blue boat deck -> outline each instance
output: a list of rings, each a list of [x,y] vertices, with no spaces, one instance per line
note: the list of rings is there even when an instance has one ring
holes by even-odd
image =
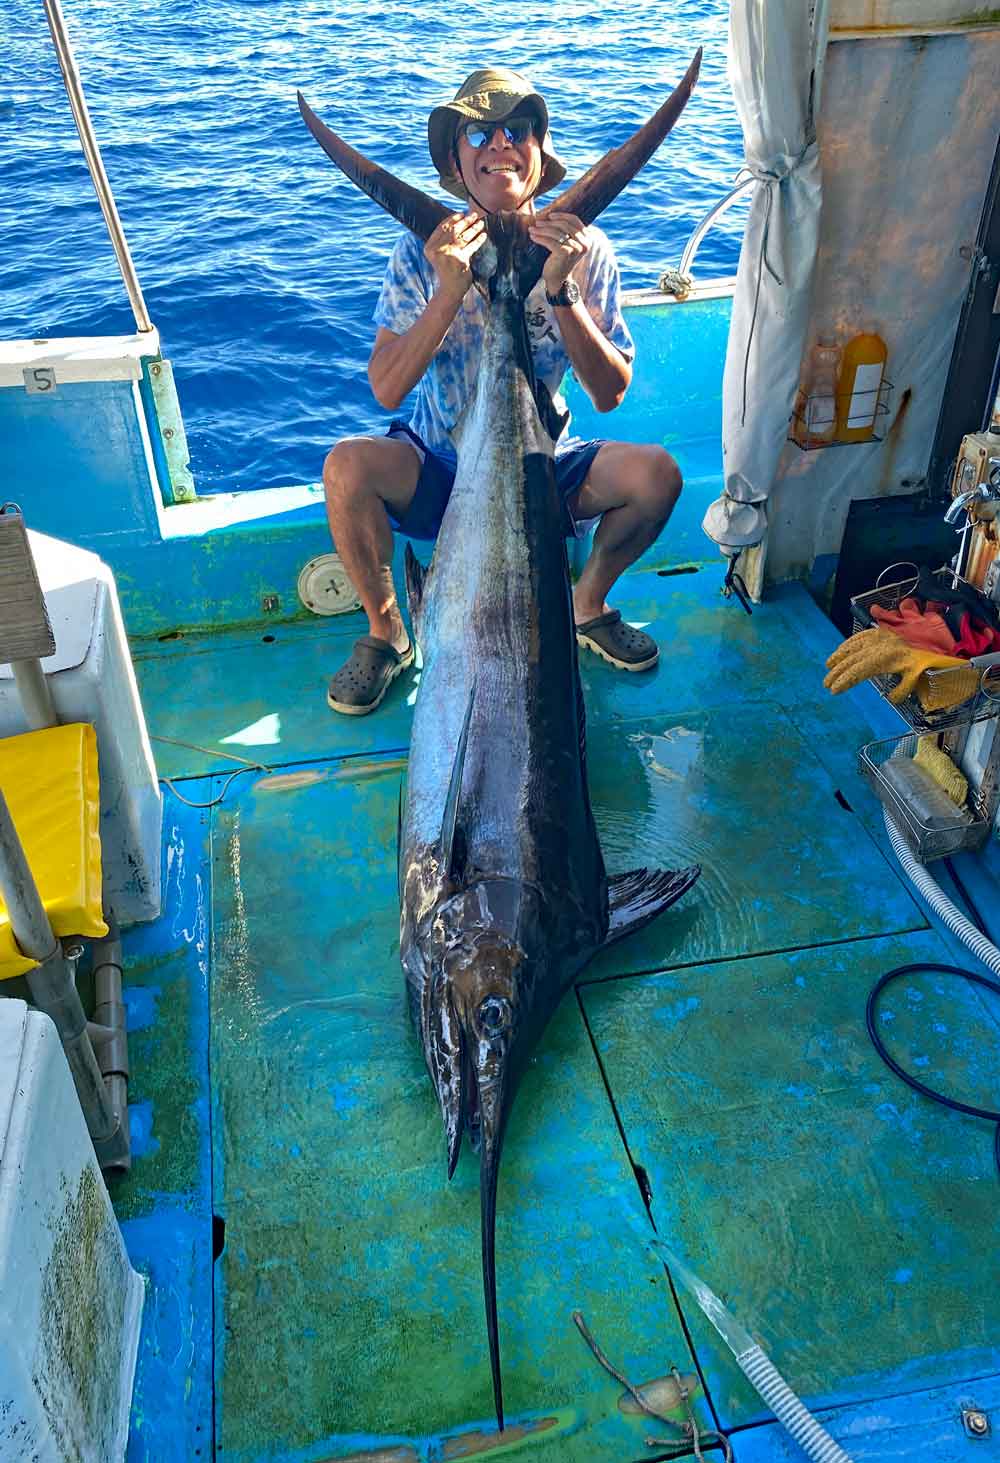
[[[163,1463],[216,1456],[228,1463],[408,1463],[516,1453],[550,1463],[615,1463],[695,1454],[643,1441],[668,1429],[621,1406],[623,1390],[591,1357],[570,1318],[579,1309],[605,1352],[634,1383],[687,1375],[700,1427],[726,1431],[737,1463],[775,1463],[804,1456],[769,1415],[710,1326],[635,1236],[649,1221],[732,1308],[857,1463],[921,1457],[939,1462],[1000,1456],[995,1438],[973,1441],[962,1432],[960,1406],[1000,1409],[994,1243],[997,1187],[989,1125],[925,1103],[882,1066],[864,1030],[867,993],[883,971],[910,962],[971,963],[930,918],[894,863],[875,802],[856,771],[856,748],[896,723],[872,692],[832,699],[822,690],[822,662],[839,637],[800,585],[781,588],[749,618],[720,596],[722,562],[665,572],[651,558],[623,579],[615,600],[627,619],[650,626],[663,648],[657,671],[629,678],[584,655],[591,795],[609,869],[701,862],[702,880],[665,917],[596,960],[555,1017],[514,1107],[500,1181],[497,1260],[508,1433],[496,1435],[482,1312],[477,1161],[467,1153],[449,1186],[439,1114],[403,1004],[394,855],[397,803],[418,673],[400,679],[375,717],[337,718],[325,706],[325,683],[358,632],[358,617],[135,644],[136,669],[165,791],[165,915],[126,936],[135,1167],[113,1192],[133,1261],[150,1277],[128,1458]],[[881,1015],[901,1060],[965,1101],[997,1105],[1000,1004],[948,976],[923,975],[887,994]]]

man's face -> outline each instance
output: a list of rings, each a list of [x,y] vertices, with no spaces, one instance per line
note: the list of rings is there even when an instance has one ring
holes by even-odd
[[[501,123],[471,123],[460,126],[456,143],[461,174],[473,199],[489,212],[504,210],[515,211],[532,198],[541,178],[543,161],[540,143],[533,127],[522,141],[511,140],[503,128],[517,133],[528,119],[514,115]],[[476,134],[487,135],[489,139],[477,147],[466,136],[467,129],[476,140]]]

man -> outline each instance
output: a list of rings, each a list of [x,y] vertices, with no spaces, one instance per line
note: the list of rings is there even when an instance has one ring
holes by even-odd
[[[528,214],[530,237],[550,252],[526,310],[536,370],[554,397],[569,367],[601,413],[618,406],[631,381],[633,344],[620,312],[618,267],[611,247],[602,231],[558,210],[537,217],[534,199],[561,181],[566,170],[552,149],[545,102],[524,77],[510,70],[488,69],[472,73],[450,102],[433,109],[428,124],[429,149],[443,186],[471,206],[444,219],[424,244],[407,232],[392,251],[375,316],[377,331],[367,373],[376,399],[390,412],[417,386],[417,406],[410,424],[393,420],[386,436],[346,438],[331,449],[323,469],[331,534],[368,617],[370,634],[357,639],[350,658],[329,683],[328,702],[338,712],[362,716],[378,707],[393,679],[413,661],[413,649],[401,616],[391,569],[394,529],[416,538],[435,538],[454,478],[455,453],[448,434],[461,414],[476,376],[485,305],[472,285],[471,260],[486,238],[485,215],[502,210]],[[659,535],[680,495],[681,477],[675,461],[659,446],[568,439],[565,430],[555,449],[556,480],[577,533],[599,518],[591,553],[573,591],[578,642],[623,670],[640,671],[655,665],[659,650],[650,636],[625,624],[605,599],[617,579]]]

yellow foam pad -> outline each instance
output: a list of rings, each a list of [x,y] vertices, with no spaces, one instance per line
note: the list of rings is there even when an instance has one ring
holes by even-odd
[[[944,751],[938,747],[935,736],[922,736],[918,741],[914,761],[924,769],[958,806],[964,807],[967,799],[968,789],[967,779]]]
[[[71,724],[0,739],[0,786],[55,935],[101,937],[108,934],[102,911],[99,779],[96,734],[90,724]],[[22,974],[38,963],[22,954],[14,938],[6,907],[0,896],[0,980]]]

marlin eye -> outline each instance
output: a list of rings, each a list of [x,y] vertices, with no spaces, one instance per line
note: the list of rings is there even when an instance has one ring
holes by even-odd
[[[507,1025],[509,1018],[509,1004],[504,998],[492,996],[485,999],[479,1009],[479,1018],[483,1028],[488,1034],[497,1034]]]

